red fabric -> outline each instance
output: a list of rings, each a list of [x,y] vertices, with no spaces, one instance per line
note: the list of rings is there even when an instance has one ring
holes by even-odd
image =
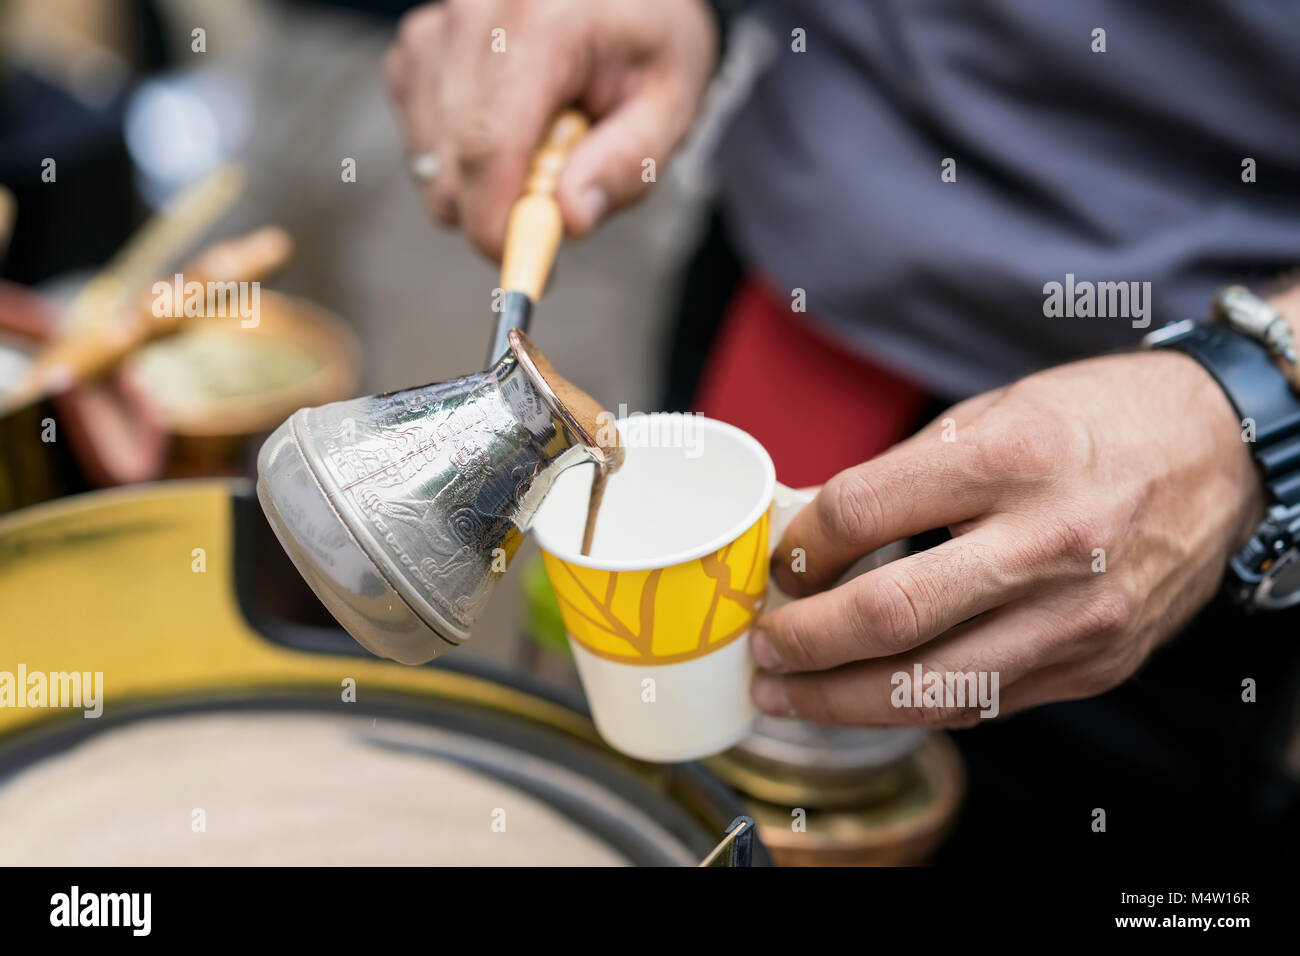
[[[765,446],[774,460],[778,479],[791,487],[817,486],[836,473],[878,454],[909,434],[928,397],[923,389],[884,367],[844,350],[759,282],[746,279],[733,298],[705,370],[694,410],[733,424],[750,433]]]

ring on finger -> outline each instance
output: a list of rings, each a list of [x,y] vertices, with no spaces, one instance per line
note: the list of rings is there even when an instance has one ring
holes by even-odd
[[[441,164],[440,158],[434,150],[413,155],[410,160],[410,169],[413,176],[418,180],[424,183],[430,183],[435,180],[439,172]]]

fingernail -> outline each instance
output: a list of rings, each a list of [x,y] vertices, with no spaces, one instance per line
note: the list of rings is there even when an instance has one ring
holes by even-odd
[[[755,676],[752,688],[752,697],[757,707],[766,713],[778,716],[791,716],[793,712],[788,697],[783,679],[761,674]]]
[[[592,228],[604,215],[609,202],[606,192],[599,186],[593,185],[585,188],[579,195],[578,202],[579,214],[583,231]]]
[[[769,634],[761,630],[754,630],[751,634],[751,651],[756,662],[762,669],[769,670],[779,669],[781,661],[774,644]]]

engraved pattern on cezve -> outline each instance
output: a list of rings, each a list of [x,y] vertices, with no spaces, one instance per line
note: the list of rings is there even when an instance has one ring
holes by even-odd
[[[536,482],[548,486],[554,477],[547,468],[566,447],[541,411],[546,403],[516,367],[504,380],[478,375],[449,383],[320,408],[311,429],[338,485],[336,503],[366,524],[386,555],[390,577],[395,572],[450,620],[467,630],[485,606],[498,576],[493,570],[494,557],[513,553],[520,535],[520,505]]]

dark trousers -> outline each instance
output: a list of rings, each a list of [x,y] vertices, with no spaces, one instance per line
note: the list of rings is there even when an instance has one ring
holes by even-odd
[[[1170,863],[1236,865],[1269,861],[1294,863],[1300,848],[1300,784],[1284,771],[1286,747],[1294,748],[1300,627],[1296,612],[1248,616],[1222,599],[1208,606],[1190,627],[1156,652],[1136,675],[1111,692],[1091,699],[1049,705],[954,734],[968,765],[970,796],[958,829],[936,860],[942,863],[984,859],[1029,863],[1047,853],[1078,863]],[[1256,702],[1243,701],[1243,680],[1254,679]],[[1093,831],[1094,810],[1105,810],[1105,832]]]

